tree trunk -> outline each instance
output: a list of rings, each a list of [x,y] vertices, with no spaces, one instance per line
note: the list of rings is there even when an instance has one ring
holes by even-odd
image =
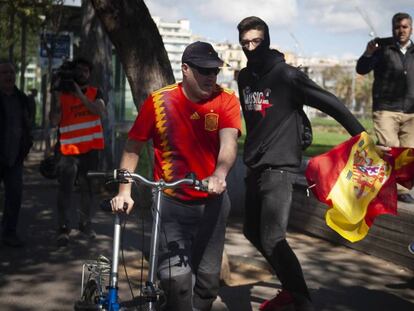
[[[93,63],[93,69],[91,79],[91,85],[97,86],[102,90],[104,98],[108,111],[108,117],[102,120],[104,129],[105,147],[101,169],[106,170],[113,169],[114,165],[113,160],[113,135],[114,115],[113,98],[114,98],[112,82],[112,44],[102,27],[100,22],[96,15],[93,7],[90,1],[82,1],[82,20],[81,37],[79,55],[89,60]]]
[[[8,40],[10,40],[9,49],[8,48],[9,60],[12,62],[14,62],[14,29],[15,13],[14,8],[10,8],[9,27]]]
[[[175,81],[167,53],[157,27],[152,19],[144,1],[140,0],[133,1],[123,0],[92,0],[95,11],[115,47],[125,71],[130,84],[133,97],[135,104],[138,109],[150,92],[172,83]],[[230,268],[226,253],[224,253],[224,259],[222,265],[222,280],[228,283],[230,279]]]
[[[20,90],[24,91],[25,85],[25,73],[27,64],[26,57],[26,53],[27,33],[27,17],[23,14],[20,16],[21,20],[21,53],[20,57],[21,57],[20,78]]]
[[[43,103],[44,107],[43,112],[44,112],[43,117],[43,139],[45,144],[45,148],[44,153],[46,157],[51,153],[52,149],[51,134],[51,130],[50,115],[51,109],[54,109],[56,100],[55,96],[52,96],[52,93],[49,88],[51,83],[52,71],[52,54],[48,54],[48,61],[47,74],[43,76],[45,80],[45,90],[42,86],[43,98]]]
[[[167,53],[164,47],[162,39],[156,26],[143,0],[130,1],[126,0],[92,0],[95,11],[112,42],[115,47],[125,71],[130,84],[134,101],[137,108],[137,110],[151,91],[158,89],[175,81]]]

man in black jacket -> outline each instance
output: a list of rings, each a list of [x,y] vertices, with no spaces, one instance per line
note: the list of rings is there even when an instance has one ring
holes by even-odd
[[[32,144],[31,131],[31,117],[29,111],[29,103],[26,95],[15,86],[15,68],[13,64],[6,60],[0,60],[0,179],[4,184],[5,194],[3,215],[2,222],[2,242],[6,245],[13,247],[18,247],[23,246],[23,242],[17,234],[17,228],[19,213],[21,207],[22,187],[23,161],[29,151]]]
[[[379,144],[392,147],[414,147],[414,45],[410,38],[412,31],[412,19],[410,15],[406,13],[398,13],[393,16],[392,22],[393,36],[392,40],[382,40],[377,38],[369,42],[364,53],[357,62],[356,71],[360,74],[364,75],[374,69],[373,100],[373,114],[374,128]],[[408,203],[414,203],[414,198],[409,194],[407,189],[401,187],[398,190],[398,200]]]
[[[293,185],[297,179],[302,159],[303,132],[301,116],[303,105],[308,105],[318,109],[332,116],[353,136],[365,131],[363,127],[337,98],[314,83],[300,70],[285,63],[284,55],[278,51],[269,49],[270,42],[268,27],[264,21],[257,17],[246,17],[238,25],[240,43],[248,60],[247,67],[241,70],[238,79],[240,99],[246,124],[247,134],[244,149],[244,161],[247,166],[244,234],[258,249],[272,266],[282,285],[282,290],[274,299],[263,302],[259,310],[281,310],[287,305],[294,304],[297,310],[313,310],[310,296],[299,261],[286,240],[286,232],[292,199]]]

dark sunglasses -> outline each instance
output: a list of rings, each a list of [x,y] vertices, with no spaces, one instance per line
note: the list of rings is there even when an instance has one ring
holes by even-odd
[[[195,69],[202,75],[207,76],[212,74],[216,75],[220,72],[220,68],[216,67],[214,68],[210,68],[200,67],[191,63],[187,63],[191,68]]]

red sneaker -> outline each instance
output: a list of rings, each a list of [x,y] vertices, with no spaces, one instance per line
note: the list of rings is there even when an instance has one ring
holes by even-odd
[[[286,307],[290,305],[293,305],[293,298],[291,294],[286,290],[282,289],[275,297],[270,300],[265,301],[259,306],[259,310],[262,311],[277,311],[282,310]]]

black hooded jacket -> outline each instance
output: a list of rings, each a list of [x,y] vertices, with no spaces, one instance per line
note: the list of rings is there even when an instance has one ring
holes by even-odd
[[[335,96],[321,88],[311,80],[300,70],[285,63],[284,55],[278,51],[269,49],[265,54],[260,64],[250,64],[240,72],[238,80],[240,99],[246,124],[247,134],[244,149],[244,161],[249,168],[261,170],[270,167],[283,169],[298,173],[302,158],[302,123],[299,111],[306,105],[316,108],[326,113],[335,119],[353,136],[365,130],[355,117],[349,111]]]

